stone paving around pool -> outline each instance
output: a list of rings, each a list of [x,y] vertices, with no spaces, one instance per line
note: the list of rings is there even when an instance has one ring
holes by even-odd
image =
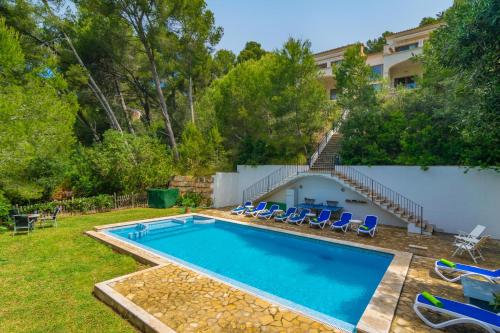
[[[179,332],[336,332],[332,328],[317,322],[286,309],[269,303],[254,296],[219,282],[173,264],[167,264],[157,269],[150,270],[110,284],[111,287],[173,329]]]
[[[485,332],[476,326],[466,325],[452,326],[443,330],[435,330],[426,325],[418,318],[413,310],[413,305],[416,294],[424,290],[436,295],[455,300],[464,302],[462,287],[460,283],[450,283],[440,278],[434,271],[434,263],[436,259],[445,258],[458,262],[475,265],[466,252],[462,256],[450,257],[454,250],[453,243],[453,235],[440,233],[436,233],[432,236],[410,235],[405,229],[387,226],[379,226],[379,230],[374,238],[359,236],[354,232],[350,231],[346,233],[332,231],[325,229],[312,228],[305,224],[300,226],[241,216],[230,215],[228,211],[212,209],[204,211],[204,214],[275,227],[311,234],[396,250],[403,251],[410,251],[409,245],[416,245],[428,248],[417,255],[414,255],[405,281],[390,331],[392,333],[417,333],[432,332],[467,333],[478,333]],[[500,268],[500,241],[490,239],[482,250],[485,260],[478,263],[477,265],[485,268],[496,269]],[[430,318],[434,321],[440,322],[450,317],[428,313]],[[471,230],[476,225],[472,224]]]
[[[156,257],[141,254],[142,261],[159,266],[113,280],[107,285],[114,291],[158,320],[165,325],[179,332],[338,332],[333,328],[285,308],[275,305],[223,283]],[[411,244],[428,248],[413,258],[403,288],[390,331],[396,333],[444,332],[439,330],[432,330],[417,317],[412,308],[415,296],[419,292],[426,290],[434,294],[455,300],[464,301],[460,283],[449,283],[439,278],[433,271],[434,261],[438,258],[450,258],[453,251],[452,243],[453,235],[439,234],[432,236],[408,235],[406,230],[393,227],[381,226],[375,238],[357,236],[354,232],[343,233],[314,229],[306,225],[298,226],[231,215],[226,210],[203,210],[203,214],[296,231],[401,251],[408,251]],[[489,268],[498,268],[500,264],[500,241],[491,240],[482,251],[486,260],[478,265]],[[445,332],[483,332],[476,327],[468,325],[446,328]],[[471,260],[465,256],[451,258],[455,261],[471,264]],[[439,321],[445,319],[441,316],[430,314],[430,318]],[[119,245],[121,251],[130,253],[127,248],[123,243]],[[96,232],[89,232],[92,237],[101,238]]]

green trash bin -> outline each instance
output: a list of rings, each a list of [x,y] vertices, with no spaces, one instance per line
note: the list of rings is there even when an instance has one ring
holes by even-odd
[[[147,189],[148,199],[148,208],[168,208],[174,206],[179,196],[179,189],[173,188],[168,189]]]

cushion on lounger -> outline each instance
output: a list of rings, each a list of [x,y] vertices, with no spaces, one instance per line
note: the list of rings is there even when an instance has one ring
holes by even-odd
[[[436,298],[431,294],[426,291],[423,291],[421,294],[424,298],[428,300],[431,304],[437,307],[442,308],[443,306],[442,302]]]
[[[457,267],[455,263],[445,259],[440,259],[439,261],[446,266],[453,268]]]

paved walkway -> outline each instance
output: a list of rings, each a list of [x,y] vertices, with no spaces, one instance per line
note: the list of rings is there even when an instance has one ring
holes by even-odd
[[[254,296],[219,282],[173,264],[168,264],[158,268],[141,272],[112,283],[111,287],[176,331],[183,332],[336,332],[333,329],[287,309],[273,305]],[[204,210],[204,214],[232,219],[334,238],[402,251],[409,251],[409,245],[417,245],[427,247],[426,251],[414,256],[407,276],[392,325],[391,332],[395,333],[408,332],[443,332],[430,329],[415,315],[412,308],[415,295],[423,290],[452,299],[463,301],[462,288],[459,283],[449,283],[441,279],[433,272],[434,258],[451,258],[453,235],[437,234],[433,236],[408,235],[405,229],[381,226],[375,238],[358,236],[353,232],[343,233],[311,228],[307,225],[298,226],[231,215],[226,210]],[[500,268],[500,242],[491,240],[485,247],[483,253],[486,259],[481,266],[492,268]],[[444,332],[482,332],[473,326],[451,327]],[[469,258],[463,256],[452,259],[465,263],[472,263]],[[431,314],[431,318],[438,320],[443,318]]]
[[[306,332],[317,333],[336,332],[329,327],[281,307],[273,305],[254,296],[231,287],[227,285],[172,264],[168,264],[160,268],[146,271],[110,285],[114,289],[150,313],[171,328],[179,332]]]
[[[443,280],[434,273],[434,260],[441,258],[450,258],[454,261],[463,263],[474,264],[467,254],[451,258],[454,249],[453,244],[453,235],[436,233],[432,236],[409,235],[405,229],[387,226],[380,226],[378,233],[374,238],[359,236],[354,232],[343,233],[331,231],[326,228],[322,230],[304,225],[299,226],[240,216],[230,215],[228,211],[211,209],[203,212],[205,214],[238,220],[252,223],[265,224],[273,227],[313,234],[386,248],[403,251],[409,251],[409,245],[415,245],[427,247],[429,249],[414,256],[407,276],[392,325],[391,332],[395,333],[446,332],[458,332],[462,333],[484,332],[473,326],[457,326],[441,330],[432,330],[421,321],[415,314],[412,308],[416,293],[426,290],[433,294],[460,301],[464,301],[461,283],[450,283]],[[483,249],[484,261],[478,264],[483,267],[496,269],[500,267],[500,240],[490,240]],[[438,321],[446,318],[442,316],[430,314],[430,318]]]

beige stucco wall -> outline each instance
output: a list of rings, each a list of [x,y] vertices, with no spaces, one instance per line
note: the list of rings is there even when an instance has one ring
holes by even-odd
[[[380,53],[370,54],[367,57],[366,62],[369,66],[373,66],[383,64],[383,54],[382,52],[378,52]]]
[[[413,56],[422,54],[422,48],[418,48],[412,50],[404,51],[388,55],[384,55],[383,60],[384,67],[383,70],[383,78],[390,78],[390,71],[392,67],[398,64],[404,63],[410,65],[414,63],[407,61],[413,57]]]
[[[393,66],[389,71],[389,81],[391,86],[395,85],[394,84],[394,79],[403,77],[412,76],[421,76],[423,72],[422,63],[416,62],[409,60],[402,63]]]

